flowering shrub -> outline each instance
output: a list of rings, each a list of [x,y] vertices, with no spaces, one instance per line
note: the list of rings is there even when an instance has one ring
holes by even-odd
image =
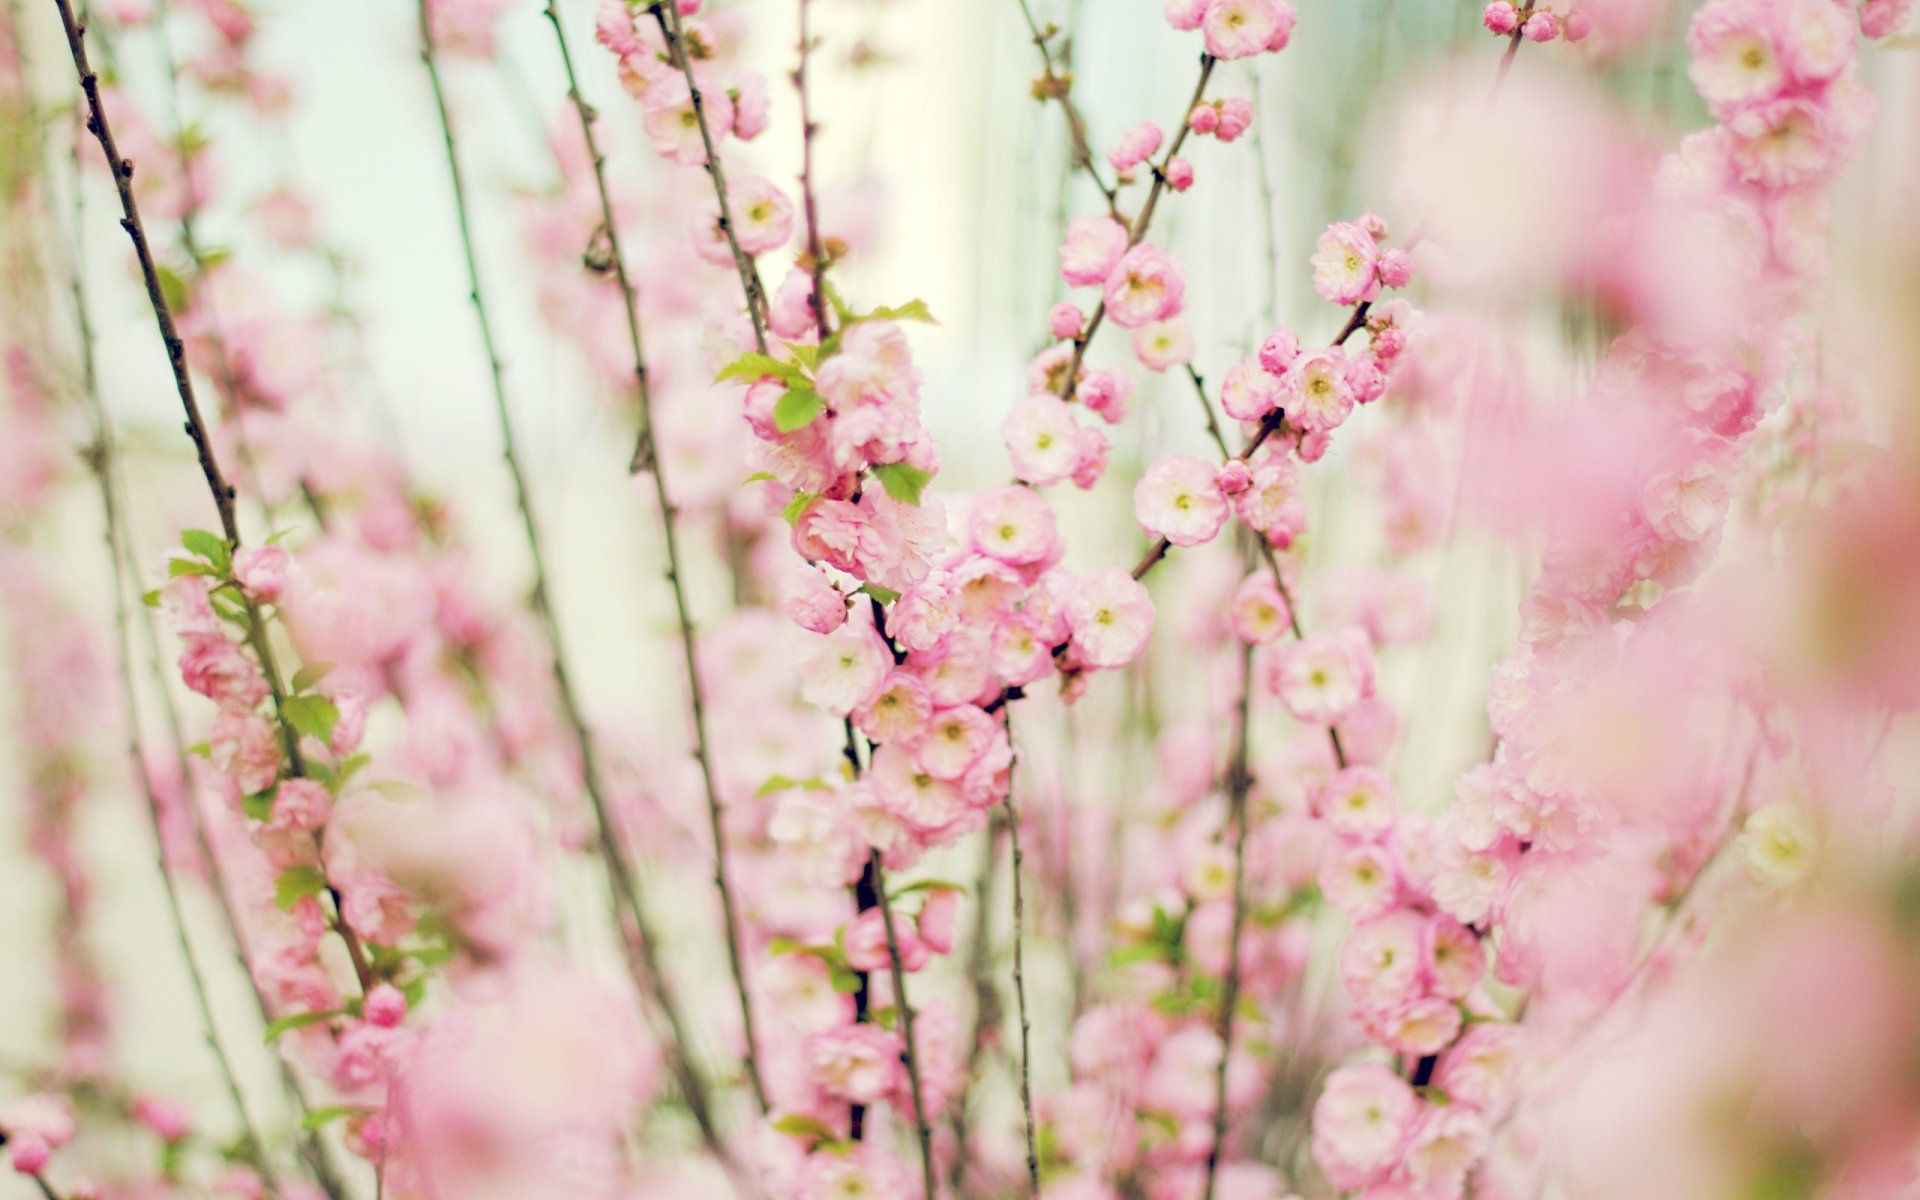
[[[303,102],[267,52],[280,15],[239,0],[45,0],[0,15],[0,249],[6,256],[0,527],[18,877],[44,881],[12,960],[47,964],[22,1055],[0,1057],[0,1143],[20,1184],[49,1197],[971,1197],[1444,1200],[1474,1195],[1888,1197],[1920,1192],[1920,869],[1913,852],[1920,655],[1920,469],[1911,399],[1920,239],[1903,215],[1920,158],[1875,123],[1904,66],[1908,0],[1496,0],[1477,13],[1493,47],[1375,60],[1344,113],[1324,89],[1258,90],[1337,54],[1334,19],[1279,0],[1177,0],[1105,22],[1199,64],[1183,108],[1140,112],[1150,88],[1097,90],[1070,4],[970,14],[995,56],[1033,73],[1032,144],[1060,178],[1044,250],[1011,263],[1038,293],[1002,304],[1026,359],[983,334],[958,371],[935,304],[877,289],[920,264],[844,177],[850,122],[816,118],[884,54],[882,17],[843,0],[546,0],[542,23],[498,0],[417,0],[405,60],[461,273],[432,281],[473,358],[460,390],[503,453],[503,504],[435,486],[396,435],[419,397],[370,402],[406,317],[366,302],[289,157],[262,165],[250,140],[289,138]],[[601,398],[593,429],[619,428],[635,501],[592,517],[642,545],[648,591],[597,604],[561,549],[582,529],[528,430],[574,390]],[[536,110],[539,183],[502,190],[476,95],[503,87]],[[158,1006],[106,900],[153,885],[183,1003]],[[1286,126],[1330,129],[1328,204],[1268,176]],[[533,324],[572,361],[564,396],[504,354]],[[153,878],[131,882],[90,832],[131,814]],[[622,711],[598,693],[617,644],[646,664]],[[134,391],[179,405],[164,431],[129,428]],[[150,1054],[160,1014],[200,1063]],[[482,219],[503,207],[514,221],[510,265]],[[1283,255],[1276,227],[1305,211],[1314,233]],[[919,94],[882,72],[879,107]],[[1014,169],[967,177],[984,203]],[[1652,80],[1655,118],[1625,98]]]

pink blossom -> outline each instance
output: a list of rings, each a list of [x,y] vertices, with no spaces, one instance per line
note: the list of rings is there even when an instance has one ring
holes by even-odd
[[[1115,170],[1124,175],[1156,153],[1162,143],[1163,135],[1158,126],[1150,121],[1144,121],[1130,129],[1118,142],[1107,151],[1106,157]]]
[[[1230,417],[1242,421],[1259,421],[1280,406],[1284,395],[1282,382],[1264,369],[1258,360],[1244,360],[1228,370],[1221,388],[1221,406]]]
[[[1236,591],[1230,609],[1230,619],[1236,636],[1250,644],[1260,644],[1273,641],[1287,631],[1289,626],[1289,609],[1270,573],[1258,570],[1244,578]]]
[[[816,634],[830,634],[847,620],[848,605],[845,598],[820,568],[806,564],[799,564],[789,573],[782,597],[782,605],[789,617],[799,626]]]
[[[1066,340],[1078,339],[1084,326],[1085,316],[1079,307],[1070,302],[1062,301],[1054,306],[1049,315],[1049,324],[1052,335],[1057,339]]]
[[[1417,1097],[1406,1083],[1382,1065],[1372,1064],[1339,1068],[1329,1078],[1314,1108],[1312,1146],[1314,1158],[1335,1186],[1344,1189],[1362,1188],[1382,1178],[1397,1162],[1421,1107]]]
[[[1362,699],[1371,694],[1373,683],[1372,655],[1363,632],[1350,628],[1344,630],[1315,632],[1301,641],[1280,645],[1273,654],[1269,686],[1296,719],[1313,724],[1332,725]]]
[[[1374,237],[1354,223],[1341,222],[1329,226],[1319,239],[1315,253],[1311,257],[1315,290],[1331,303],[1348,307],[1374,297],[1379,289],[1376,276],[1377,246]]]
[[[848,621],[834,632],[814,639],[801,664],[801,692],[806,701],[842,717],[849,715],[878,693],[892,665],[892,655],[870,622],[864,619]]]
[[[1194,170],[1190,162],[1184,157],[1174,157],[1168,162],[1164,173],[1167,184],[1175,193],[1182,193],[1189,189],[1194,181]]]
[[[1199,545],[1212,540],[1227,520],[1228,506],[1217,485],[1215,465],[1189,455],[1168,455],[1150,465],[1134,489],[1135,516],[1147,533],[1181,546]]]
[[[278,603],[288,584],[292,567],[291,559],[285,550],[277,546],[246,546],[234,554],[234,576],[254,600],[268,604]]]
[[[1220,120],[1215,136],[1221,141],[1229,143],[1236,140],[1250,129],[1254,118],[1251,101],[1245,97],[1231,96],[1219,102]]]
[[[990,490],[976,498],[970,514],[969,532],[972,543],[980,552],[1000,561],[1019,566],[1043,565],[1058,560],[1061,547],[1051,507],[1032,489],[1020,486],[1008,486]]]
[[[1530,16],[1522,27],[1522,35],[1534,43],[1544,43],[1552,41],[1559,35],[1560,27],[1558,18],[1550,11],[1540,10]]]
[[[1194,345],[1191,327],[1184,318],[1177,317],[1162,321],[1150,322],[1131,331],[1134,351],[1141,364],[1154,372],[1162,372],[1175,365],[1181,365],[1191,362],[1194,354]]]
[[[1282,49],[1291,31],[1294,15],[1290,7],[1280,0],[1213,0],[1206,10],[1202,25],[1208,52],[1218,58],[1229,59],[1248,57],[1270,49]]]
[[[664,73],[648,84],[641,98],[644,111],[644,126],[656,152],[678,164],[696,167],[706,161],[706,154],[690,90],[683,75],[678,72]],[[716,146],[732,127],[733,107],[725,92],[703,82],[701,86],[704,118]]]
[[[1287,376],[1291,402],[1286,405],[1290,421],[1307,432],[1323,432],[1338,427],[1352,410],[1354,399],[1345,361],[1338,349],[1325,349],[1303,354],[1292,363]]]
[[[1065,239],[1061,247],[1061,275],[1068,284],[1077,286],[1105,284],[1128,247],[1128,231],[1121,223],[1108,216],[1088,216],[1074,219],[1068,226]]]
[[[898,1038],[869,1022],[822,1031],[807,1039],[806,1054],[811,1081],[824,1093],[849,1103],[871,1105],[883,1099],[894,1086],[896,1074],[901,1072]]]
[[[1518,13],[1511,0],[1493,0],[1482,11],[1482,22],[1486,29],[1497,35],[1510,35],[1519,25]]]
[[[1282,328],[1270,334],[1263,342],[1258,355],[1259,364],[1264,371],[1276,377],[1283,376],[1301,351],[1298,335],[1290,329]]]
[[[1016,477],[1033,486],[1048,486],[1072,478],[1082,455],[1082,446],[1078,429],[1068,406],[1052,395],[1037,392],[1017,403],[1002,423],[1001,431]]]
[[[1127,251],[1119,260],[1106,280],[1104,297],[1108,317],[1121,327],[1130,329],[1172,317],[1180,313],[1184,295],[1184,277],[1178,262],[1167,252],[1144,242]]]
[[[1065,611],[1073,649],[1086,664],[1106,669],[1121,666],[1133,659],[1143,649],[1154,623],[1154,606],[1144,587],[1119,568],[1106,566],[1081,577],[1068,594]]]

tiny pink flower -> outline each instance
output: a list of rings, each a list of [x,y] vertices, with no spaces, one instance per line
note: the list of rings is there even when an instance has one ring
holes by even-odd
[[[1084,327],[1085,316],[1079,307],[1070,302],[1063,301],[1053,307],[1049,315],[1050,330],[1056,339],[1065,340],[1077,339]]]
[[[1405,287],[1412,280],[1413,268],[1411,256],[1403,247],[1394,247],[1382,251],[1376,263],[1376,275],[1383,286],[1396,289]]]
[[[1218,108],[1207,102],[1195,106],[1188,118],[1189,128],[1199,135],[1211,134],[1218,129],[1220,122],[1220,114]]]
[[[1105,567],[1082,576],[1066,595],[1065,615],[1071,634],[1071,645],[1082,661],[1094,667],[1112,668],[1124,665],[1139,654],[1150,636],[1154,620],[1154,606],[1144,586],[1119,567]]]
[[[1519,24],[1518,12],[1510,0],[1492,0],[1482,12],[1482,23],[1489,32],[1503,36],[1511,35]]]
[[[1193,456],[1177,454],[1161,458],[1149,466],[1134,489],[1135,515],[1146,532],[1178,546],[1194,546],[1213,540],[1228,517],[1228,506],[1217,485],[1215,465]]]
[[[1357,703],[1373,692],[1373,656],[1362,631],[1351,629],[1318,632],[1278,648],[1273,659],[1269,685],[1295,719],[1312,724],[1334,725]]]
[[[1261,644],[1274,641],[1289,628],[1289,609],[1270,573],[1256,570],[1241,582],[1232,601],[1229,616],[1235,634],[1241,641],[1251,644]]]
[[[1300,342],[1297,334],[1290,329],[1281,328],[1269,335],[1263,342],[1258,355],[1258,360],[1263,370],[1277,377],[1283,376],[1300,352]]]
[[[1108,216],[1087,216],[1070,221],[1061,250],[1061,275],[1068,284],[1076,286],[1105,284],[1127,249],[1128,231],[1121,223]]]
[[[846,622],[848,609],[846,598],[831,582],[824,571],[812,564],[800,563],[789,574],[782,590],[782,607],[789,617],[802,628],[817,634],[830,634]]]
[[[849,621],[833,633],[815,639],[801,662],[801,690],[804,700],[838,716],[848,716],[879,691],[893,665],[893,657],[873,626],[865,620]]]
[[[1306,432],[1329,431],[1345,421],[1355,402],[1344,357],[1336,348],[1309,352],[1296,359],[1288,373],[1290,402],[1285,405],[1291,422]]]
[[[1075,392],[1075,397],[1090,411],[1098,415],[1108,424],[1118,424],[1125,420],[1128,399],[1133,391],[1132,380],[1123,373],[1108,369],[1093,369],[1085,372]]]
[[[988,491],[976,498],[969,519],[969,538],[980,552],[998,560],[1017,566],[1042,564],[1057,559],[1061,548],[1053,511],[1046,501],[1029,487],[1010,485]]]
[[[1281,406],[1286,390],[1282,381],[1266,371],[1257,360],[1245,360],[1228,369],[1221,390],[1221,405],[1229,417],[1242,421],[1258,421]]]
[[[1190,162],[1185,157],[1175,157],[1168,164],[1165,170],[1167,184],[1177,193],[1184,192],[1189,189],[1194,180],[1194,171]]]
[[[1052,395],[1035,393],[1016,404],[1001,425],[1002,438],[1017,479],[1036,487],[1050,486],[1074,476],[1082,456],[1081,432],[1068,406]]]
[[[1105,155],[1113,168],[1124,175],[1148,159],[1157,152],[1163,141],[1163,134],[1157,125],[1150,121],[1143,121],[1128,131]]]
[[[1184,294],[1184,275],[1177,261],[1164,250],[1144,243],[1125,252],[1106,280],[1104,296],[1108,317],[1121,327],[1130,329],[1175,316],[1181,311]]]
[[[1247,97],[1233,96],[1226,98],[1219,103],[1220,120],[1216,135],[1221,142],[1231,143],[1250,130],[1254,117],[1251,101]]]
[[[1337,1189],[1350,1190],[1365,1187],[1383,1177],[1396,1162],[1420,1109],[1420,1102],[1409,1085],[1383,1065],[1371,1064],[1339,1068],[1330,1076],[1314,1109],[1312,1143],[1313,1157]]]
[[[1350,222],[1338,222],[1329,226],[1319,239],[1315,253],[1311,257],[1315,290],[1330,303],[1347,307],[1372,298],[1379,288],[1376,273],[1377,246],[1374,237],[1358,225]]]
[[[1554,40],[1560,33],[1559,19],[1552,13],[1545,11],[1537,11],[1527,19],[1521,31],[1527,39],[1536,43],[1545,43]]]
[[[1163,372],[1173,366],[1191,363],[1194,353],[1194,340],[1189,323],[1182,316],[1165,320],[1150,322],[1132,330],[1132,339],[1134,352],[1142,365],[1155,372]]]
[[[282,547],[268,545],[243,547],[233,556],[234,576],[252,599],[269,604],[279,603],[286,589],[292,569],[291,558]]]

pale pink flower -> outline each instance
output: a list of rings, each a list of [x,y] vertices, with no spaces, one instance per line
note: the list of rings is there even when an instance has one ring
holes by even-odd
[[[1323,857],[1316,880],[1333,908],[1355,921],[1364,921],[1387,912],[1398,898],[1400,889],[1398,872],[1392,856],[1384,847],[1371,843],[1358,843],[1343,847]]]
[[[238,712],[250,710],[268,695],[269,688],[258,664],[235,644],[220,636],[194,638],[188,642],[179,659],[179,666],[184,683],[190,689],[215,701],[224,710]]]
[[[1121,223],[1108,216],[1087,216],[1070,221],[1060,252],[1062,277],[1070,285],[1079,286],[1104,284],[1127,249],[1128,231]]]
[[[1213,0],[1205,12],[1202,27],[1208,52],[1218,58],[1236,59],[1283,47],[1293,24],[1293,11],[1280,0]],[[1278,39],[1279,45],[1270,45]]]
[[[1082,661],[1094,667],[1109,668],[1122,666],[1140,653],[1151,633],[1154,619],[1154,607],[1146,589],[1121,568],[1106,566],[1080,577],[1067,595],[1065,614],[1071,633],[1071,645]]]
[[[918,737],[925,728],[933,710],[933,703],[925,684],[917,677],[904,670],[895,670],[878,691],[854,712],[855,725],[879,744],[906,743]]]
[[[282,547],[270,546],[245,546],[235,553],[233,560],[234,576],[254,600],[268,604],[278,603],[288,585],[292,571],[291,558]]]
[[[796,1200],[880,1200],[909,1194],[914,1186],[906,1166],[894,1152],[871,1142],[857,1142],[848,1150],[822,1149],[807,1157],[793,1183]]]
[[[1235,513],[1247,526],[1262,534],[1273,544],[1285,546],[1306,527],[1305,507],[1298,490],[1296,468],[1291,459],[1269,455],[1253,468],[1247,486],[1232,496]]]
[[[1162,372],[1173,366],[1191,362],[1194,354],[1194,342],[1190,325],[1184,318],[1176,317],[1161,321],[1149,322],[1132,331],[1133,349],[1140,363],[1151,371]]]
[[[1143,121],[1128,131],[1106,154],[1108,162],[1118,172],[1124,175],[1153,156],[1162,143],[1163,135],[1158,126],[1150,121]]]
[[[1229,611],[1229,618],[1236,636],[1248,644],[1261,644],[1273,641],[1289,630],[1289,609],[1270,573],[1263,570],[1257,570],[1244,578],[1236,590]]]
[[[1310,259],[1315,290],[1330,303],[1347,306],[1372,298],[1379,292],[1376,274],[1377,246],[1374,237],[1355,223],[1339,222],[1329,226],[1322,234]]]
[[[683,75],[677,71],[662,74],[647,86],[641,98],[644,114],[644,127],[657,153],[680,165],[697,166],[705,162],[706,155],[690,90]],[[723,90],[713,88],[703,81],[701,85],[703,109],[708,128],[717,146],[731,128],[733,116],[732,104]]]
[[[209,740],[210,758],[216,769],[233,781],[243,795],[259,794],[270,787],[278,777],[282,761],[282,748],[279,732],[272,722],[250,713],[223,711],[216,717]]]
[[[1121,327],[1130,329],[1179,315],[1184,297],[1184,277],[1179,263],[1167,252],[1144,242],[1127,251],[1119,260],[1106,280],[1104,294],[1107,316]]]
[[[1083,453],[1080,432],[1068,406],[1052,395],[1035,392],[1016,404],[1001,424],[1002,437],[1017,478],[1036,487],[1048,486],[1072,478]]]
[[[1217,485],[1217,467],[1192,455],[1167,455],[1150,465],[1134,489],[1135,516],[1147,532],[1182,547],[1203,544],[1215,538],[1228,517],[1228,505]]]
[[[1384,1066],[1371,1064],[1339,1068],[1330,1076],[1314,1109],[1312,1144],[1314,1158],[1336,1187],[1355,1190],[1379,1180],[1397,1163],[1421,1106],[1410,1086]]]
[[[765,177],[755,175],[729,182],[729,208],[736,237],[743,251],[750,255],[757,255],[778,249],[788,243],[793,231],[794,207],[782,190]],[[717,204],[712,211],[713,220],[718,221]]]
[[[1290,402],[1286,406],[1290,422],[1307,432],[1329,431],[1342,423],[1352,410],[1355,400],[1348,378],[1345,357],[1336,349],[1324,349],[1303,354],[1292,363],[1287,376]]]
[[[1084,326],[1085,316],[1079,307],[1068,301],[1062,301],[1053,307],[1049,315],[1049,325],[1051,333],[1055,338],[1063,340],[1073,340],[1079,337]]]
[[[1396,814],[1397,800],[1391,781],[1383,771],[1370,766],[1353,766],[1340,771],[1325,784],[1318,797],[1318,814],[1338,833],[1351,838],[1378,838],[1392,826]]]
[[[999,733],[999,727],[989,715],[975,705],[960,705],[936,712],[922,734],[913,745],[914,760],[921,770],[937,779],[952,780],[960,778],[983,754]]]
[[[1301,640],[1275,647],[1268,684],[1295,718],[1313,724],[1326,725],[1337,724],[1341,717],[1362,699],[1371,694],[1373,686],[1373,656],[1362,631],[1350,628],[1342,630],[1316,632]]]
[[[1164,11],[1167,22],[1176,30],[1187,31],[1199,28],[1213,0],[1166,0]]]
[[[811,644],[800,662],[801,696],[809,703],[844,718],[878,693],[894,663],[890,652],[870,622],[864,619],[848,621],[833,633],[809,639]]]
[[[1018,566],[1038,566],[1057,561],[1061,548],[1052,508],[1029,487],[1010,485],[990,490],[977,496],[970,511],[969,534],[972,543],[980,552],[1000,561]]]
[[[1259,360],[1248,359],[1236,364],[1226,374],[1221,390],[1221,406],[1230,417],[1242,421],[1259,421],[1281,405],[1285,392],[1282,382],[1264,369]]]
[[[886,744],[874,753],[870,775],[875,793],[884,808],[922,837],[936,837],[969,815],[969,805],[959,786],[951,781],[938,779],[922,770],[911,751],[903,746]]]
[[[822,569],[802,562],[789,572],[782,590],[782,608],[798,626],[817,634],[829,634],[846,622],[848,609],[847,602]]]

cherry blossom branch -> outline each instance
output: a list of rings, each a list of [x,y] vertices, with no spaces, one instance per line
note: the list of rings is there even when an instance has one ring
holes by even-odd
[[[1040,1190],[1039,1162],[1030,1077],[1030,1039],[1031,1027],[1024,980],[1024,905],[1022,881],[1023,857],[1019,840],[1019,815],[1015,803],[1014,772],[1016,764],[1010,764],[1005,805],[1010,844],[1013,921],[1013,961],[1012,972],[1020,1030],[1020,1091],[1023,1114],[1029,1189],[1029,1196],[1038,1197]],[[1011,713],[1003,710],[1002,720],[1010,745],[1012,741]]]
[[[186,418],[186,430],[195,447],[198,463],[213,498],[229,552],[242,545],[235,512],[235,492],[223,475],[213,454],[210,434],[199,407],[185,357],[185,349],[163,289],[132,187],[133,162],[120,156],[100,98],[98,77],[89,64],[84,39],[86,28],[76,20],[70,0],[55,0],[87,108],[86,126],[101,146],[117,188],[123,215],[121,223],[133,245]],[[267,629],[256,603],[242,590],[239,598],[246,617],[247,641],[253,648],[269,688],[289,774],[299,779],[307,774],[297,731],[286,714],[286,691],[276,663]],[[344,942],[364,990],[372,979],[361,945],[349,926],[336,915],[331,923]]]
[[[1139,245],[1145,238],[1167,182],[1167,167],[1178,154],[1191,130],[1187,117],[1201,101],[1217,60],[1213,55],[1203,52],[1200,57],[1200,70],[1192,96],[1182,111],[1178,128],[1161,160],[1152,166],[1153,180],[1140,212],[1129,230],[1128,249]],[[1076,392],[1079,373],[1092,340],[1104,322],[1106,308],[1104,297],[1096,305],[1083,331],[1074,341],[1074,352],[1065,375],[1060,394],[1063,400],[1071,400]]]
[[[896,929],[884,870],[877,852],[870,852],[869,862],[886,937],[893,991],[903,1032],[904,1058],[908,1076],[921,1155],[922,1176],[925,1200],[935,1200],[937,1192],[934,1174],[931,1129],[925,1106],[915,1031],[915,1014],[906,992],[899,938]]]
[[[1249,769],[1249,752],[1252,682],[1252,644],[1243,644],[1240,656],[1240,686],[1237,701],[1237,729],[1227,775],[1229,821],[1234,837],[1233,895],[1228,968],[1222,991],[1219,1034],[1222,1052],[1216,1070],[1211,1144],[1207,1158],[1202,1200],[1212,1200],[1228,1124],[1227,1084],[1241,980],[1241,941],[1246,913],[1246,849],[1249,829],[1248,800],[1252,779]]]
[[[993,812],[983,836],[983,855],[974,890],[977,900],[966,973],[973,983],[975,1004],[971,1031],[966,1044],[968,1048],[962,1079],[974,1079],[986,1047],[986,1033],[989,1027],[998,1025],[1001,1014],[999,995],[991,980],[988,969],[991,928],[991,910],[987,902],[993,893],[998,856],[998,831],[1006,816],[1005,812]],[[949,1190],[957,1194],[962,1192],[966,1177],[969,1123],[964,1095],[953,1107],[951,1121],[954,1144],[958,1148],[949,1173]]]
[[[1059,29],[1051,24],[1044,32],[1039,28],[1027,0],[1018,0],[1023,17],[1043,61],[1043,77],[1032,86],[1035,98],[1044,101],[1050,98],[1058,102],[1066,119],[1073,163],[1085,173],[1106,200],[1110,215],[1120,218],[1117,187],[1108,185],[1102,178],[1092,153],[1085,120],[1071,96],[1072,73],[1069,67],[1064,74],[1057,72],[1049,42]]]
[[[703,93],[694,75],[691,58],[687,51],[682,19],[676,3],[654,0],[648,7],[665,40],[670,60],[681,69],[690,92],[690,99],[705,154],[704,166],[713,185],[718,205],[720,227],[729,247],[739,275],[758,351],[764,355],[767,351],[767,296],[755,262],[743,249],[736,233],[724,168],[720,160],[705,112]]]
[[[637,386],[641,431],[633,462],[637,468],[644,460],[650,464],[667,563],[666,574],[675,604],[679,636],[689,688],[695,755],[705,794],[714,853],[714,881],[721,904],[726,944],[743,1024],[744,1064],[756,1103],[763,1114],[769,1109],[758,1060],[754,1013],[742,959],[738,914],[729,878],[721,803],[712,768],[703,689],[698,668],[694,625],[684,584],[678,547],[677,514],[665,477],[665,465],[654,451],[652,400],[636,291],[628,273],[605,172],[605,158],[597,144],[593,128],[596,115],[582,95],[556,0],[548,0],[545,11],[553,28],[568,81],[568,91],[592,168],[613,269],[622,297]]]
[[[593,738],[575,693],[556,616],[552,607],[544,552],[506,396],[503,371],[480,278],[462,166],[440,72],[428,0],[419,0],[417,11],[420,52],[436,106],[445,149],[472,304],[489,366],[495,411],[533,573],[530,605],[543,628],[551,655],[553,676],[580,761],[582,780],[597,826],[596,844],[605,866],[621,946],[636,987],[657,1006],[670,1031],[669,1058],[705,1144],[725,1163],[732,1164],[731,1153],[719,1135],[706,1088],[690,1061],[684,1022],[658,959],[658,942],[621,848],[617,826],[607,803]]]

